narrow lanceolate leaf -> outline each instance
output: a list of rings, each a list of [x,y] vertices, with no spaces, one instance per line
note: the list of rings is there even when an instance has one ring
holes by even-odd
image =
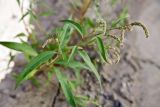
[[[56,74],[57,78],[61,85],[62,89],[67,101],[71,106],[72,107],[77,107],[75,101],[73,94],[71,90],[71,87],[68,81],[67,80],[58,68],[54,68],[54,70]]]
[[[68,63],[64,60],[62,61],[57,61],[56,64],[60,64],[60,65],[74,69],[85,69],[90,70],[88,66],[87,65],[77,61],[71,61]]]
[[[60,46],[61,47],[63,48],[66,43],[69,30],[69,25],[68,24],[64,24],[63,29],[59,31],[58,38],[59,38]]]
[[[29,13],[28,10],[26,13],[24,13],[20,19],[21,22]]]
[[[28,78],[32,75],[30,74],[35,74],[35,73],[36,68],[40,66],[42,64],[46,62],[53,57],[54,53],[53,51],[48,51],[44,52],[40,54],[31,60],[30,62],[20,74],[17,78],[16,85],[16,87],[19,85],[25,80],[30,79]],[[33,71],[34,73],[32,73]]]
[[[96,68],[92,62],[90,58],[86,52],[84,51],[79,51],[80,56],[82,57],[85,63],[89,66],[90,70],[94,73],[100,84],[100,87],[101,85],[101,81],[100,76]],[[102,88],[103,87],[101,87],[101,88]]]
[[[71,53],[69,57],[68,62],[68,64],[73,57],[77,49],[77,46],[74,46]]]
[[[37,54],[37,53],[29,44],[23,43],[9,42],[0,42],[0,44],[4,46],[17,51],[24,52],[24,53],[32,56],[36,56]]]
[[[67,42],[69,38],[68,39],[69,29],[69,25],[67,24],[65,24],[62,30],[60,30],[58,35],[59,43],[59,50],[64,60],[65,58],[65,52],[64,54],[63,49],[66,45],[66,41]]]
[[[15,38],[20,37],[22,37],[27,36],[23,33],[20,33],[16,35]]]
[[[83,30],[79,23],[75,22],[72,20],[63,20],[61,21],[67,23],[73,27],[79,32],[82,37],[83,35]]]
[[[97,37],[97,44],[100,54],[105,61],[107,61],[106,52],[102,39],[99,37]]]

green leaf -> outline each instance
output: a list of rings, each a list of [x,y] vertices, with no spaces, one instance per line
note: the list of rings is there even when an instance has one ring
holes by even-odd
[[[37,18],[36,14],[32,11],[33,10],[28,9],[28,12],[31,18],[36,20]]]
[[[74,46],[70,55],[68,59],[68,63],[69,63],[71,59],[72,59],[74,55],[77,50],[77,46]]]
[[[59,47],[59,51],[62,56],[64,60],[67,60],[67,55],[65,49],[69,40],[70,40],[71,33],[74,31],[69,28],[69,24],[65,23],[62,29],[57,30],[58,32],[56,33],[58,33]]]
[[[83,30],[79,23],[75,22],[72,20],[62,20],[62,22],[64,22],[72,26],[79,32],[82,37],[83,37]]]
[[[95,75],[97,79],[100,84],[101,89],[102,88],[100,75],[99,74],[96,68],[92,62],[90,58],[86,52],[84,51],[79,51],[80,56],[83,58],[84,62],[88,65],[90,69]]]
[[[24,80],[26,80],[31,77],[31,73],[32,75],[32,76],[37,72],[36,68],[40,66],[42,64],[46,62],[53,57],[54,53],[53,51],[47,51],[45,52],[44,52],[33,58],[30,62],[20,74],[17,78],[16,83],[16,87],[20,85]]]
[[[67,67],[74,69],[85,69],[89,70],[88,66],[87,66],[84,64],[80,62],[74,61],[70,61],[68,64],[65,60],[61,61],[63,60],[59,61],[57,61],[56,64],[59,64],[64,66]]]
[[[11,42],[0,42],[0,44],[11,49],[18,51],[23,52],[27,54],[32,56],[36,56],[37,54],[37,52],[29,45],[25,43],[21,43]]]
[[[11,54],[13,53],[10,52],[9,54],[9,58],[10,58],[8,62],[7,66],[8,70],[9,68],[10,63],[14,60],[15,56]]]
[[[23,33],[20,33],[16,35],[15,38],[18,37],[22,37],[27,36]]]
[[[67,80],[58,68],[54,68],[54,70],[56,74],[57,78],[60,83],[64,94],[66,98],[66,99],[71,106],[73,107],[77,107],[76,104],[72,91],[70,85]]]
[[[20,19],[21,22],[29,13],[28,10],[25,14],[24,13]]]
[[[62,29],[59,29],[58,31],[59,35],[58,36],[60,44],[61,47],[65,45],[65,42],[67,38],[66,36],[68,36],[69,29],[69,25],[67,24],[65,24]]]
[[[26,13],[24,13],[20,19],[21,22],[27,15],[30,15],[31,18],[36,20],[37,19],[37,15],[36,17],[35,13],[33,13],[33,11],[29,9],[28,9]]]
[[[99,37],[97,37],[97,43],[100,54],[105,61],[107,61],[106,52],[102,39]]]

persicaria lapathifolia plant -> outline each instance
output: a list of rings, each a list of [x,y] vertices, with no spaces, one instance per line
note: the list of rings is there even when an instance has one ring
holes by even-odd
[[[107,25],[106,21],[102,17],[96,8],[97,17],[96,22],[90,18],[83,18],[83,22],[74,18],[70,18],[65,20],[60,21],[64,23],[62,27],[55,30],[54,35],[46,40],[41,46],[41,50],[29,43],[22,41],[22,43],[11,42],[1,41],[0,44],[14,50],[22,52],[27,57],[29,62],[21,73],[17,76],[16,81],[16,88],[25,81],[35,76],[41,71],[46,72],[50,72],[56,76],[62,89],[68,103],[73,107],[85,106],[88,100],[85,96],[76,95],[75,91],[78,86],[76,85],[80,83],[81,70],[85,69],[90,72],[94,74],[100,86],[99,87],[103,93],[103,88],[101,84],[101,78],[97,69],[97,62],[102,64],[107,63],[111,64],[116,63],[120,60],[120,48],[123,43],[125,36],[125,31],[131,31],[135,25],[136,26],[142,27],[145,33],[146,37],[148,37],[148,32],[146,28],[143,24],[139,22],[127,23],[117,26],[120,20],[112,22],[112,25]],[[72,69],[75,73],[76,78],[74,81],[62,73],[67,69]],[[91,58],[88,48],[92,49],[98,55],[95,59]],[[109,33],[115,30],[119,30],[121,32],[117,35],[113,35]],[[75,41],[75,37],[78,38]],[[92,102],[97,104],[94,101]],[[97,6],[98,9],[98,5]]]

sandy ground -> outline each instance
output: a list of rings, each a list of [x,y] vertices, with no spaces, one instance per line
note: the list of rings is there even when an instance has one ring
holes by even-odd
[[[160,31],[159,32],[160,26],[160,0],[148,0],[145,5],[138,19],[139,20],[146,24],[150,33],[150,37],[147,39],[143,39],[143,33],[142,31],[138,31],[137,34],[137,39],[135,43],[136,46],[138,50],[138,55],[139,59],[143,59],[141,61],[142,65],[142,69],[138,72],[139,83],[139,87],[137,90],[139,93],[140,99],[139,106],[142,107],[159,107],[160,103],[160,77],[160,58],[159,53],[160,55],[160,48],[159,50],[160,44],[160,35],[159,37]]]
[[[104,67],[106,71],[108,71],[111,76],[115,75],[116,81],[120,81],[112,85],[113,90],[117,88],[121,89],[121,93],[115,90],[117,96],[123,103],[125,107],[127,107],[128,99],[133,100],[135,104],[128,107],[159,107],[160,103],[160,66],[160,58],[159,56],[160,52],[159,48],[160,44],[160,38],[159,34],[160,24],[160,0],[135,0],[131,5],[130,10],[131,16],[133,21],[137,20],[143,22],[147,26],[151,36],[147,39],[145,39],[144,33],[141,29],[139,30],[135,30],[131,33],[128,33],[127,40],[127,47],[124,49],[121,62],[118,64],[110,67],[106,66]],[[42,86],[42,88],[37,90],[31,89],[32,87],[24,85],[17,90],[13,89],[14,82],[12,77],[8,75],[6,79],[0,84],[0,107],[49,107],[51,103],[54,93],[55,87],[51,87],[47,85]],[[128,78],[120,78],[123,76],[128,76],[125,74],[131,75],[130,81],[134,81],[130,86]],[[127,88],[125,87],[129,86],[129,93],[125,93]],[[121,86],[116,84],[121,83]],[[123,94],[127,96],[125,98]],[[59,107],[61,106],[56,106]]]

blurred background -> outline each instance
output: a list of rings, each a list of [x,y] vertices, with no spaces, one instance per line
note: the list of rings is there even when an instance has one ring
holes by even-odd
[[[102,4],[103,15],[109,17],[113,17],[115,13],[119,11],[123,6],[127,6],[128,9],[129,19],[130,22],[138,21],[145,24],[150,33],[150,37],[146,39],[144,36],[143,30],[135,28],[132,32],[127,33],[126,41],[126,45],[122,50],[122,54],[120,63],[111,66],[106,64],[103,68],[107,73],[107,78],[115,80],[109,88],[114,93],[116,97],[122,104],[122,106],[114,106],[117,107],[159,107],[160,103],[160,55],[159,57],[160,51],[160,0],[119,0],[114,8],[107,4]],[[17,52],[8,50],[8,49],[0,45],[0,107],[50,107],[50,103],[52,102],[52,98],[54,94],[54,89],[50,86],[42,86],[42,88],[38,89],[33,88],[28,82],[16,90],[14,88],[15,83],[13,76],[10,72],[21,70],[26,63],[22,55],[18,55],[15,60],[8,64],[11,55],[20,54]],[[0,41],[20,41],[20,39],[14,36],[22,32],[27,33],[25,28],[24,23],[19,21],[22,15],[16,0],[0,0]],[[73,0],[39,0],[37,7],[37,12],[40,12],[47,8],[47,7],[40,5],[40,2],[44,2],[49,5],[49,9],[53,10],[56,15],[51,16],[48,18],[42,17],[38,20],[40,20],[45,29],[49,29],[50,27],[54,27],[59,26],[58,20],[68,16],[67,10],[68,11],[69,4],[68,2]],[[30,17],[26,17],[25,20],[26,25],[33,27],[38,33],[39,29],[35,23],[30,23]],[[30,0],[24,0],[24,12],[29,8]],[[27,41],[27,37],[21,37],[22,40]],[[65,105],[65,102],[61,102],[62,105]],[[105,2],[110,0],[101,0]],[[57,105],[57,107],[61,107],[61,105]],[[38,35],[41,37],[41,34]]]

